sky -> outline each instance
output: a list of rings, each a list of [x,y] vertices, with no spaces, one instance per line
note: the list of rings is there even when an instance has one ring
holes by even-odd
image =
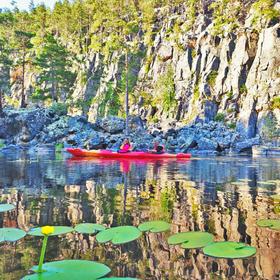
[[[30,0],[16,0],[17,6],[20,10],[28,10],[29,4],[30,4]],[[55,2],[58,0],[33,0],[34,4],[36,5],[42,3],[49,7],[53,7]],[[12,8],[11,4],[11,0],[0,0],[0,8]]]

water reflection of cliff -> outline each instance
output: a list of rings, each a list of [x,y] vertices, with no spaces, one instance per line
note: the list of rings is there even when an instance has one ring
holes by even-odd
[[[141,163],[133,164],[128,168],[112,162],[104,165],[96,162],[42,162],[37,165],[32,178],[28,178],[29,162],[20,171],[16,168],[12,169],[14,188],[2,188],[1,200],[17,204],[17,212],[3,214],[2,226],[18,226],[24,229],[43,224],[55,224],[74,225],[80,222],[95,222],[112,226],[127,224],[137,225],[144,220],[153,219],[163,219],[172,223],[172,232],[195,230],[206,230],[215,234],[217,240],[232,240],[246,242],[259,248],[255,257],[245,260],[221,260],[209,258],[197,251],[186,251],[177,246],[169,247],[166,241],[169,234],[146,234],[137,241],[123,246],[98,245],[93,236],[71,234],[66,237],[51,239],[47,260],[66,258],[82,258],[104,262],[112,268],[112,275],[123,276],[135,276],[142,279],[277,279],[280,271],[280,261],[278,255],[280,245],[279,232],[258,228],[255,222],[261,218],[279,218],[275,206],[268,196],[273,193],[280,193],[279,175],[280,161],[275,159],[252,161],[246,158],[235,160],[229,158],[198,160],[183,163],[171,162]],[[19,279],[36,261],[39,251],[37,238],[28,237],[15,246],[0,246],[0,272],[4,279]],[[7,185],[10,176],[1,169],[0,185]],[[27,182],[38,182],[35,178],[41,179],[41,186],[32,188]],[[17,181],[22,175],[25,180],[25,188],[20,188],[21,181]],[[275,180],[270,184],[266,183],[267,180]],[[41,169],[41,176],[36,172]],[[46,178],[53,183],[48,184]]]

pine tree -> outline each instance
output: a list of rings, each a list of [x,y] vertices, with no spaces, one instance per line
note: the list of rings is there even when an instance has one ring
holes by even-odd
[[[94,34],[92,38],[92,48],[97,51],[101,51],[108,59],[113,51],[118,51],[124,55],[125,59],[126,82],[125,93],[126,130],[126,134],[128,134],[129,96],[129,65],[130,55],[138,50],[139,39],[138,35],[139,29],[139,8],[137,2],[132,0],[121,1],[117,0],[108,1],[102,0],[95,4],[95,8],[100,11],[94,15],[94,21],[91,28]]]
[[[31,62],[30,52],[33,46],[31,42],[31,38],[35,35],[32,33],[20,30],[16,30],[15,32],[14,41],[14,50],[17,55],[17,60],[15,66],[16,67],[20,67],[21,71],[20,79],[21,85],[21,96],[20,107],[24,109],[27,105],[26,101],[25,88],[25,80],[26,68]]]
[[[65,48],[59,44],[55,38],[51,35],[47,34],[44,39],[42,47],[34,61],[34,65],[36,66],[38,73],[38,84],[41,90],[39,92],[42,96],[38,98],[51,97],[53,101],[58,101],[62,93],[68,93],[70,90],[73,84],[75,76],[70,70],[71,62],[69,59],[69,54]]]
[[[0,39],[0,115],[4,114],[3,113],[3,100],[4,94],[9,92],[10,90],[10,68],[12,63],[10,59],[9,60],[10,51],[8,47],[8,42],[3,39]]]

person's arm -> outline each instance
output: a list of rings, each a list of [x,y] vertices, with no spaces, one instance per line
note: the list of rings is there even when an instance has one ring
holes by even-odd
[[[131,145],[130,143],[129,151],[132,151],[133,149],[132,143]]]
[[[120,149],[123,149],[124,145],[123,143],[120,147]]]

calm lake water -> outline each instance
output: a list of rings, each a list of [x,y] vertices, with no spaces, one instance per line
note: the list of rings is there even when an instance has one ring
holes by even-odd
[[[0,227],[17,227],[27,230],[32,227],[44,225],[73,225],[83,222],[94,222],[109,226],[126,225],[134,225],[138,226],[140,222],[157,219],[165,220],[172,224],[171,232],[159,234],[145,234],[138,240],[122,246],[100,245],[96,243],[94,236],[71,234],[66,236],[50,238],[47,253],[47,261],[63,259],[85,259],[98,261],[107,264],[112,270],[111,276],[136,277],[143,279],[279,279],[280,267],[279,251],[280,247],[280,232],[257,227],[256,220],[263,218],[279,218],[280,208],[268,197],[273,194],[280,194],[280,158],[221,157],[201,158],[194,158],[188,161],[175,161],[171,160],[153,161],[70,160],[63,154],[57,154],[43,149],[39,154],[12,154],[0,157],[0,203],[12,203],[16,205],[16,211],[0,214]],[[173,233],[192,230],[208,231],[215,235],[215,240],[228,240],[245,242],[257,248],[257,254],[253,257],[241,260],[216,259],[204,256],[200,250],[185,250],[177,246],[168,246],[167,237]],[[7,280],[18,279],[27,274],[29,269],[38,262],[41,243],[41,238],[28,236],[16,244],[0,244],[0,279]]]

